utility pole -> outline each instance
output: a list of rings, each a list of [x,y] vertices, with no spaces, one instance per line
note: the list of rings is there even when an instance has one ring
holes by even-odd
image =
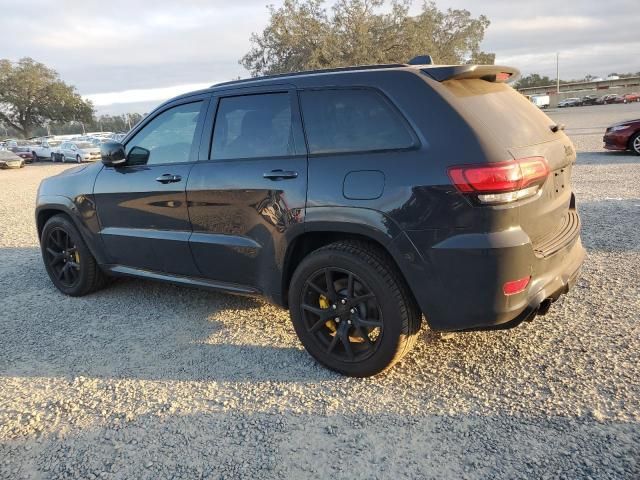
[[[560,88],[559,69],[559,52],[557,52],[556,55],[556,93],[559,94],[560,92]]]

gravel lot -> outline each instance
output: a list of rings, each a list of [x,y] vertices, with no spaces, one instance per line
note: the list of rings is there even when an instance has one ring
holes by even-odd
[[[41,163],[18,171],[0,171],[0,478],[154,479],[159,478],[391,478],[512,479],[555,478],[640,479],[640,159],[630,154],[605,153],[601,148],[602,128],[613,121],[640,116],[640,104],[577,108],[548,112],[566,126],[580,153],[573,180],[584,225],[583,240],[589,252],[578,286],[547,315],[511,331],[456,334],[446,340],[425,328],[415,350],[388,374],[365,380],[343,378],[317,366],[299,345],[285,311],[255,300],[125,279],[96,294],[81,299],[64,297],[53,288],[42,266],[33,219],[34,198],[39,180],[71,166]]]

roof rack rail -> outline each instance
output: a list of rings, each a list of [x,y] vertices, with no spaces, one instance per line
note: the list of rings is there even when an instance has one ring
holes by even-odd
[[[366,70],[383,69],[403,67],[408,65],[398,63],[396,64],[359,65],[357,66],[339,67],[323,69],[311,70],[261,76],[223,82],[212,85],[212,87],[240,84],[255,81],[267,80],[279,78],[300,76],[305,75],[342,72],[349,71]]]

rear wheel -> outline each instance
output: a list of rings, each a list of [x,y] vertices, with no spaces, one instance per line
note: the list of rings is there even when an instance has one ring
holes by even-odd
[[[632,136],[629,142],[630,150],[634,152],[636,155],[640,155],[640,132],[638,132],[633,136]]]
[[[34,163],[38,161],[38,157],[36,153],[34,152],[32,152],[32,160]]]
[[[63,215],[55,215],[46,222],[41,235],[41,250],[46,270],[55,286],[63,293],[72,296],[81,296],[92,292],[104,286],[106,278],[88,249],[80,234],[69,218]]]
[[[56,162],[55,155],[54,153],[51,153],[51,162],[54,163]]]
[[[80,155],[77,155],[76,158],[76,162],[80,164],[81,162],[82,164],[82,159]]]
[[[388,369],[402,358],[413,346],[420,328],[421,314],[395,266],[385,253],[364,242],[345,241],[331,244],[311,253],[300,263],[291,280],[289,302],[292,320],[297,334],[307,351],[318,361],[329,368],[350,376],[365,377],[374,375]]]

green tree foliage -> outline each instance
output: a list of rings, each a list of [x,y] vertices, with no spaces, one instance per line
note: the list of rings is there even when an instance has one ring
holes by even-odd
[[[534,73],[521,77],[516,83],[514,87],[520,89],[524,88],[539,87],[554,85],[556,83],[555,79],[551,79],[547,76],[541,76],[538,74]]]
[[[414,16],[409,15],[410,0],[394,0],[388,5],[382,0],[338,0],[329,11],[325,6],[325,0],[286,0],[280,8],[269,6],[270,20],[263,33],[251,35],[251,49],[239,62],[254,76],[305,70],[355,65],[389,63],[404,63],[416,55],[429,54],[440,64],[458,64],[473,61],[493,63],[494,55],[480,51],[480,45],[490,21],[483,15],[473,18],[468,10],[452,9],[441,12],[432,1],[424,1],[420,13]]]
[[[23,58],[14,64],[7,60],[0,60],[0,122],[25,137],[29,137],[34,129],[47,121],[56,121],[61,122],[73,120],[90,122],[93,112],[92,104],[83,100],[73,87],[66,84],[60,80],[56,71],[30,58]]]

